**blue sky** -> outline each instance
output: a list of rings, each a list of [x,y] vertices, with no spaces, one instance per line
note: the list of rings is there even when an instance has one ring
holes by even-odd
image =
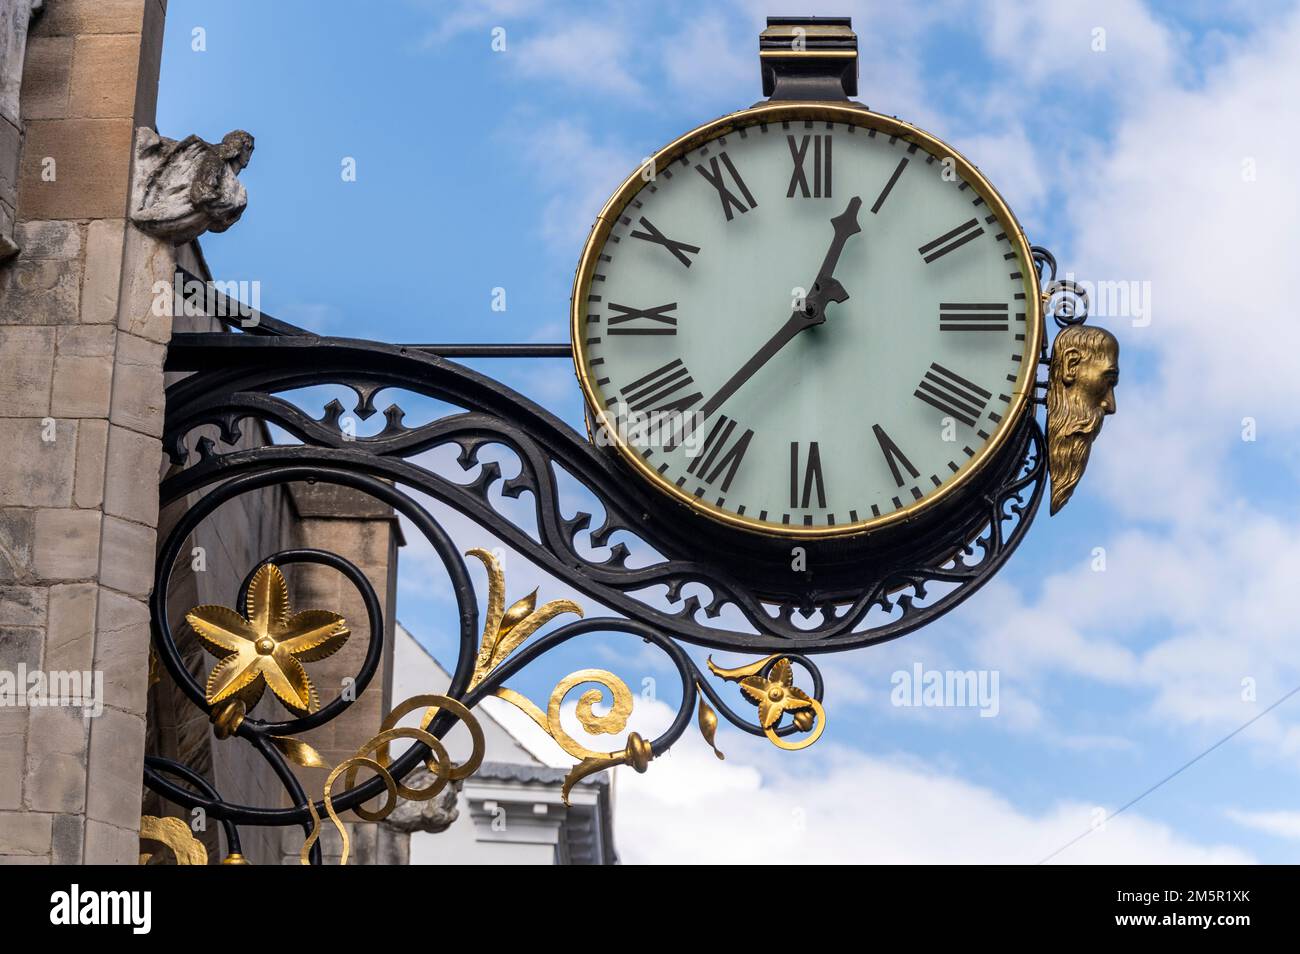
[[[1300,19],[1290,4],[1113,3],[806,4],[803,13],[851,13],[862,41],[861,101],[921,125],[960,148],[999,188],[1030,234],[1080,279],[1123,283],[1148,307],[1097,316],[1123,343],[1119,414],[1107,422],[1080,490],[1058,517],[1041,512],[1028,540],[995,582],[939,624],[885,647],[824,659],[830,727],[816,748],[788,755],[722,727],[723,764],[691,737],[642,776],[620,778],[619,846],[629,860],[742,860],[754,825],[808,860],[1037,861],[1202,751],[1300,683],[1298,574],[1296,326],[1279,291],[1298,250],[1290,92],[1300,84]],[[170,0],[159,108],[160,132],[217,139],[233,127],[255,134],[247,213],[229,232],[204,238],[204,251],[217,278],[259,281],[266,312],[322,333],[413,342],[565,340],[570,281],[586,231],[604,199],[641,158],[690,127],[760,99],[755,38],[770,8],[741,0],[636,6],[523,1],[341,3]],[[1059,861],[1297,860],[1300,814],[1293,793],[1300,746],[1300,701],[1292,700],[1060,856]],[[517,686],[541,700],[570,668],[609,664],[633,686],[658,679],[664,701],[640,707],[652,731],[674,701],[671,673],[654,654],[595,639],[536,666]],[[924,667],[999,671],[1001,713],[891,707],[890,674]],[[450,605],[420,547],[405,552],[398,616],[448,662]],[[577,425],[581,399],[567,362],[491,362],[490,371]],[[507,575],[514,597],[541,583],[543,599],[565,594],[515,558]],[[435,413],[428,402],[403,395],[409,424]],[[490,542],[449,517],[465,547]],[[506,288],[508,310],[491,311],[492,288]],[[505,28],[506,50],[491,50],[495,27]],[[356,160],[356,182],[339,175],[348,156]]]

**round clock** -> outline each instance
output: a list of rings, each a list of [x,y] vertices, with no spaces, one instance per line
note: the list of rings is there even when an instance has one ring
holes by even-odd
[[[572,302],[572,341],[577,373],[591,412],[593,440],[611,446],[653,486],[711,519],[754,532],[794,536],[861,534],[918,517],[960,496],[1029,410],[1043,333],[1041,302],[1030,249],[1011,211],[975,167],[945,143],[904,122],[847,105],[771,102],[702,125],[661,150],[624,182],[599,215],[579,262]]]

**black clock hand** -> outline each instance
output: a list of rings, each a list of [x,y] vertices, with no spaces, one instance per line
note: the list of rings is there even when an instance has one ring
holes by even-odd
[[[805,312],[810,299],[818,314],[822,311],[826,303],[830,301],[841,303],[849,297],[843,286],[832,276],[847,239],[861,230],[857,217],[862,203],[860,197],[854,196],[850,201],[844,212],[830,220],[835,230],[831,245],[827,252],[812,289],[805,302]]]
[[[862,200],[855,195],[850,201],[844,212],[830,220],[834,229],[834,236],[812,289],[805,298],[803,307],[794,310],[785,324],[707,401],[700,411],[701,419],[707,419],[755,373],[801,331],[825,321],[824,306],[829,302],[841,303],[849,299],[849,295],[840,282],[832,276],[847,239],[861,230],[856,218]]]

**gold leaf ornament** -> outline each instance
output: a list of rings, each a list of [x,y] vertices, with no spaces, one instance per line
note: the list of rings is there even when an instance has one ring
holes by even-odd
[[[821,703],[793,684],[793,668],[789,659],[776,653],[754,663],[731,669],[719,668],[710,657],[707,662],[712,673],[720,678],[737,683],[745,697],[758,708],[758,722],[768,739],[777,747],[787,750],[796,750],[808,747],[820,738],[826,726],[825,711]],[[792,742],[777,734],[782,717],[790,714],[794,727],[807,735]],[[766,677],[760,674],[770,663],[771,667]]]
[[[207,865],[208,859],[206,847],[195,836],[193,831],[184,820],[172,816],[162,817],[145,815],[140,818],[140,840],[145,841],[153,841],[161,843],[169,848],[174,855],[178,865]],[[140,864],[147,864],[152,857],[152,853],[140,852]]]
[[[725,755],[717,746],[715,740],[718,724],[718,718],[716,713],[701,694],[698,706],[698,723],[701,734],[707,743],[712,749],[719,760],[725,760]]]
[[[564,613],[574,613],[581,618],[583,611],[579,605],[569,600],[557,599],[536,607],[537,590],[532,592],[505,609],[505,581],[500,562],[494,553],[482,548],[472,548],[465,555],[475,557],[483,563],[488,575],[488,598],[481,642],[471,682],[472,689],[530,636],[553,618]]]
[[[321,660],[340,650],[351,634],[342,616],[328,611],[315,609],[291,613],[287,585],[280,568],[268,562],[257,569],[249,587],[245,617],[230,608],[217,605],[202,605],[191,610],[185,617],[205,648],[220,660],[208,676],[205,697],[211,706],[236,697],[244,703],[246,712],[256,705],[267,685],[291,712],[302,716],[320,708],[317,692],[301,663]]]

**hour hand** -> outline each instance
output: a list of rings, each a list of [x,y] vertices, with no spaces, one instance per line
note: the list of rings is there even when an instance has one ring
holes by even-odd
[[[858,212],[862,204],[860,197],[854,196],[849,202],[844,212],[830,220],[835,234],[818,275],[817,282],[822,285],[832,276],[841,253],[848,238],[862,230],[858,222]]]
[[[838,280],[828,275],[826,278],[817,280],[813,286],[813,293],[821,303],[831,302],[842,303],[850,298],[848,292]]]

